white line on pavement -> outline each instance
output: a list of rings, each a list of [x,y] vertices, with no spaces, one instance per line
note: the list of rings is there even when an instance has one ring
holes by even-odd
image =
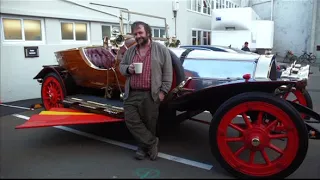
[[[128,144],[116,141],[102,137],[98,136],[88,133],[84,132],[71,128],[63,126],[52,126],[55,128],[70,132],[75,134],[89,138],[107,143],[122,147],[127,149],[136,150],[137,148],[137,146],[135,146]],[[159,152],[158,155],[158,157],[172,161],[173,161],[188,165],[207,170],[211,170],[213,166],[214,165],[211,165],[199,162],[186,159]],[[30,117],[18,114],[13,114],[13,116],[17,117],[22,119],[29,120]]]
[[[5,104],[0,104],[0,106],[10,107],[15,108],[23,109],[30,110],[34,110],[31,108],[24,107],[11,105]]]

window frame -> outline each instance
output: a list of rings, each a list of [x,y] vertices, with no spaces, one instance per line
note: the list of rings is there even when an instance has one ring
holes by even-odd
[[[45,44],[46,37],[45,30],[45,26],[44,28],[45,23],[43,18],[31,17],[26,16],[22,16],[16,15],[17,16],[11,15],[2,15],[0,16],[1,26],[1,42],[4,44],[26,44],[30,45],[39,44]],[[9,19],[16,20],[20,20],[21,26],[22,39],[20,40],[9,40],[5,38],[4,27],[3,19]],[[41,35],[41,40],[25,40],[25,33],[24,24],[24,20],[35,20],[40,21]]]
[[[61,43],[71,43],[69,42],[76,43],[86,43],[90,42],[91,37],[90,36],[90,23],[85,21],[66,20],[61,20],[59,21],[60,27],[60,39]],[[72,23],[73,25],[73,38],[72,40],[62,39],[62,23]],[[75,25],[76,23],[81,24],[86,24],[87,30],[87,40],[76,40],[76,30]]]
[[[166,32],[164,27],[153,27],[151,28],[152,32],[152,37],[158,38],[162,38],[164,37],[160,37],[160,33],[161,35],[160,31],[163,30],[164,31],[164,35],[166,36]],[[159,37],[155,37],[154,30],[158,30],[159,34]]]
[[[213,8],[212,7],[212,2],[215,0],[189,0],[189,1],[188,5],[187,10],[192,12],[197,13],[208,16],[211,16],[211,12]],[[204,1],[208,2],[207,3],[206,6],[207,4],[206,12],[204,12]],[[193,9],[195,3],[195,9]],[[199,9],[198,5],[199,7],[200,5],[200,11]]]
[[[211,45],[211,30],[207,30],[203,29],[192,28],[191,31],[191,43],[192,45],[196,45],[198,44],[193,44],[193,38],[196,38],[197,43],[199,39],[198,34],[199,30],[200,32],[200,44],[197,45],[205,45],[204,43],[204,33],[206,32],[207,34],[206,39],[207,43],[206,45]],[[193,36],[193,31],[196,31],[196,36]],[[209,42],[208,33],[210,33],[210,40]]]
[[[231,0],[188,0],[187,10],[191,12],[197,13],[202,15],[211,16],[212,14],[211,10],[212,11],[214,9],[221,9],[230,8],[234,8],[241,7],[233,1]],[[208,2],[207,3],[207,9],[205,13],[204,11],[204,1]],[[198,9],[198,3],[201,3],[200,7],[201,5],[200,12]]]
[[[193,40],[195,37],[197,43],[198,41],[198,30],[192,29],[191,32],[191,43],[192,45],[196,45],[198,44],[193,44]],[[193,36],[193,34],[194,30],[196,33],[195,34],[197,35]]]
[[[231,8],[235,8],[240,7],[240,6],[231,0],[211,0],[211,3],[212,9],[222,9]]]
[[[207,42],[207,44],[203,44],[205,43],[203,42],[202,41],[203,45],[211,45],[211,31],[202,31],[202,40],[204,41],[205,38]],[[206,34],[206,37],[204,37],[204,34]],[[209,38],[209,33],[210,35],[210,41]]]
[[[100,28],[101,26],[101,30],[102,40],[104,36],[103,37],[102,31],[102,27],[105,26],[109,26],[110,28],[110,36],[108,36],[109,40],[112,35],[112,28],[115,27],[119,27],[119,31],[120,29],[120,25],[111,23],[101,23],[100,26],[101,24]],[[124,25],[124,34],[128,33],[127,32],[127,27],[126,29],[127,25],[125,23]]]

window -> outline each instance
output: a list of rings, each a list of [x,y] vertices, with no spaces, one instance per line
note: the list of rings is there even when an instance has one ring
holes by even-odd
[[[42,29],[42,21],[37,19],[21,18],[2,18],[3,29],[4,39],[6,41],[41,41],[43,40]]]
[[[83,23],[65,22],[61,22],[61,32],[62,40],[71,40],[82,41],[86,41],[88,40],[87,33],[88,35],[88,30],[87,23]]]
[[[113,25],[109,24],[111,25],[101,25],[102,35],[102,40],[106,35],[109,39],[112,35],[112,30],[113,28],[117,28],[119,31],[120,34],[120,26],[118,25]],[[127,27],[128,26],[124,25],[124,35],[127,31]]]
[[[203,5],[202,3],[203,7],[203,13],[208,14],[210,15],[211,13],[211,1],[209,0],[203,0]]]
[[[111,36],[111,25],[102,25],[102,40],[106,35],[109,39]]]
[[[236,5],[233,1],[227,0],[212,0],[212,7],[216,9],[231,8],[233,8],[240,7]]]
[[[166,29],[158,28],[153,28],[152,32],[153,36],[153,37],[164,38],[165,38],[166,35],[165,30]]]
[[[199,33],[200,31],[193,30],[192,33],[192,45],[200,45],[200,41],[198,40],[200,40]]]
[[[220,0],[221,4],[220,2],[220,8],[223,9],[225,8],[225,0]]]
[[[190,11],[200,12],[198,13],[209,14],[210,16],[211,12],[212,1],[215,1],[213,0],[189,0],[189,5],[188,9],[192,10]]]
[[[211,36],[211,33],[207,31],[203,31],[203,45],[210,45],[210,43],[211,39],[209,38],[211,38],[210,34]]]
[[[210,31],[198,30],[192,30],[192,45],[210,45],[211,43],[211,33]]]

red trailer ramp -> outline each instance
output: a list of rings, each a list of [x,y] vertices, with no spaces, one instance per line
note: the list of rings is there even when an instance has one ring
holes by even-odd
[[[112,117],[100,114],[91,113],[83,112],[83,111],[66,108],[53,108],[48,111],[42,111],[41,113],[31,116],[29,120],[24,123],[14,128],[19,129],[31,128],[48,127],[55,126],[68,125],[92,124],[97,123],[105,123],[118,122],[125,121],[123,120],[125,119]]]

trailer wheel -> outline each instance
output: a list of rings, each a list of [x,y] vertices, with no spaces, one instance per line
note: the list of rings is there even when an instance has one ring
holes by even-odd
[[[64,87],[62,86],[62,82],[58,75],[54,73],[50,73],[46,75],[43,81],[41,89],[41,96],[44,107],[47,110],[51,110],[49,109],[54,108],[63,107],[63,104],[60,102],[65,98],[66,92],[66,91]]]
[[[244,93],[231,98],[221,105],[214,115],[210,125],[209,134],[211,149],[213,155],[223,168],[236,177],[241,178],[285,178],[294,172],[301,164],[305,158],[308,148],[308,132],[304,123],[298,112],[291,104],[284,100],[265,93],[252,92],[250,93]],[[232,120],[239,115],[242,115],[246,127],[240,127],[232,123]],[[234,136],[228,137],[227,131],[229,127],[241,132],[240,137]],[[252,121],[246,114],[250,111],[259,111],[258,119]],[[271,142],[277,139],[281,139],[281,143],[287,140],[286,147],[280,148],[279,143]],[[277,128],[278,132],[272,131],[274,127],[279,123],[283,123],[282,129]],[[233,151],[231,148],[232,143],[241,147]],[[273,116],[270,121],[262,118]],[[268,116],[263,115],[268,114]]]
[[[292,92],[286,93],[283,98],[286,99],[287,99],[290,93],[294,94],[295,98],[293,101],[293,102],[298,103],[311,109],[313,109],[313,103],[310,95],[307,90],[295,90]],[[310,118],[311,117],[306,115],[302,113],[301,114],[302,118],[306,120],[309,120]]]

